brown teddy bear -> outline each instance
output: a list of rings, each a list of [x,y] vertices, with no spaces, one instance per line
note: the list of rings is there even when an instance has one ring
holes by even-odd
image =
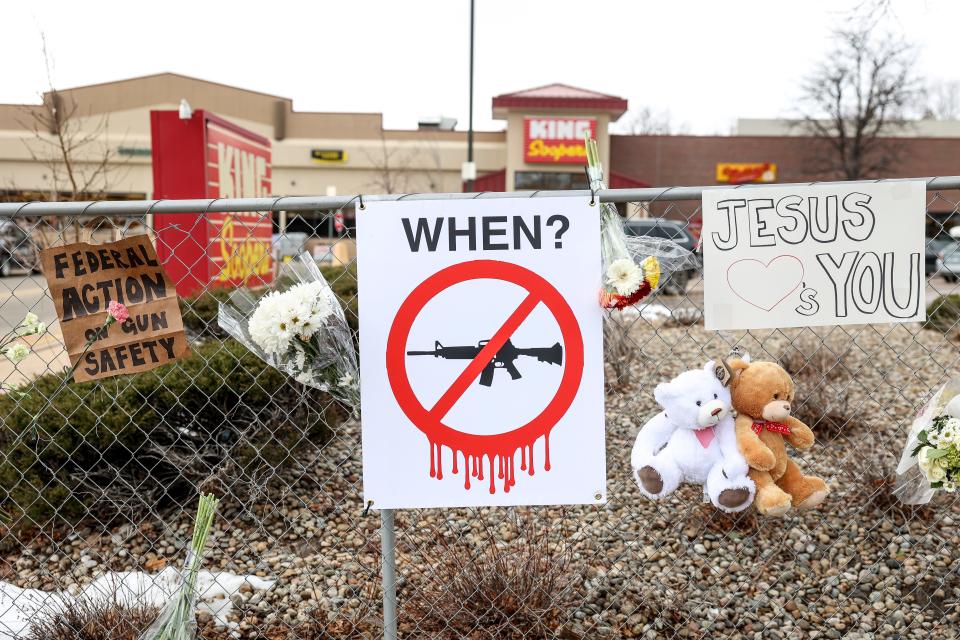
[[[771,516],[783,515],[792,507],[803,509],[812,508],[820,504],[830,492],[827,484],[820,478],[803,474],[797,464],[788,457],[784,441],[799,449],[808,449],[814,442],[814,434],[806,424],[791,416],[791,404],[795,398],[795,389],[792,379],[784,369],[775,363],[736,358],[727,363],[733,377],[730,381],[732,404],[738,415],[735,428],[738,447],[750,467],[749,476],[756,485],[755,505],[760,513]]]

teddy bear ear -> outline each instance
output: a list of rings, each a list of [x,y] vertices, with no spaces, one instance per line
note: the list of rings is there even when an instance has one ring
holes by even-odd
[[[675,396],[674,390],[671,387],[670,383],[665,382],[657,385],[654,390],[654,397],[657,403],[665,407]]]
[[[749,361],[739,358],[733,358],[725,362],[725,366],[730,375],[729,379],[725,382],[725,386],[732,386],[737,384],[743,371],[749,367]]]

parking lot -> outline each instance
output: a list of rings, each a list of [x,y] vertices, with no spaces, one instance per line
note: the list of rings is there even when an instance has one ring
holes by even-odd
[[[34,355],[26,359],[17,366],[5,358],[0,364],[0,382],[13,385],[19,384],[37,375],[60,370],[69,363],[64,350],[53,304],[47,293],[47,286],[43,275],[20,275],[0,278],[0,321],[4,327],[12,327],[18,324],[29,311],[38,315],[41,321],[47,323],[49,329],[44,335],[25,338],[31,345]]]

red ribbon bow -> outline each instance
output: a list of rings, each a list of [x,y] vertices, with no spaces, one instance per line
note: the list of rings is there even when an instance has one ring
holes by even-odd
[[[772,432],[779,433],[783,435],[790,435],[791,431],[788,425],[781,423],[769,421],[754,421],[751,429],[759,436],[764,429]]]

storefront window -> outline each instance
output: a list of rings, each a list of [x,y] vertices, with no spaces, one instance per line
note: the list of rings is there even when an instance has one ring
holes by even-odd
[[[524,171],[518,171],[515,175],[515,190],[557,190],[584,189],[588,188],[586,176],[584,172],[577,173]]]

